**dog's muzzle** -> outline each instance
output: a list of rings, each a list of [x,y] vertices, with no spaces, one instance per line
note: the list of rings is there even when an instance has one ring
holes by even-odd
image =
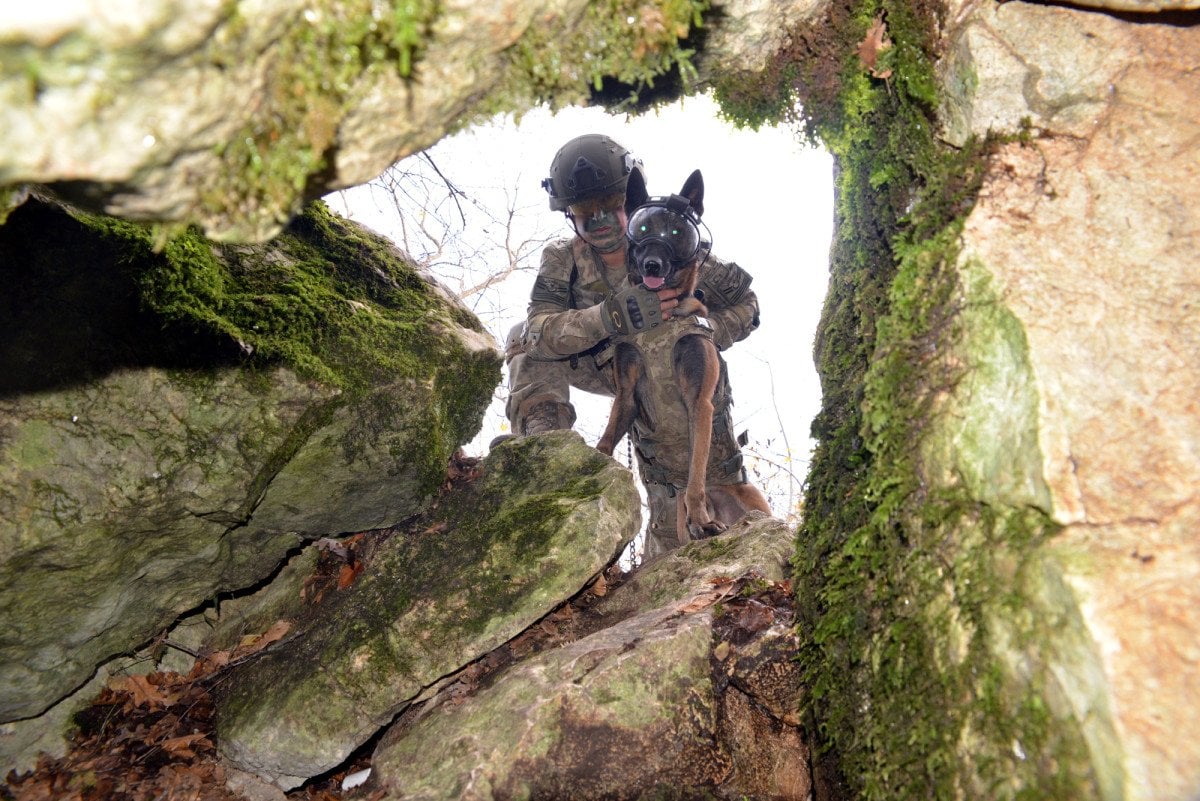
[[[657,241],[651,241],[643,245],[634,245],[632,249],[632,255],[638,274],[642,276],[644,284],[651,289],[658,289],[670,278],[676,266],[673,262],[671,250],[662,243]]]
[[[644,281],[650,289],[660,288],[673,271],[686,265],[695,257],[700,245],[699,229],[693,219],[664,205],[652,202],[635,210],[628,221],[627,232],[635,264],[643,279],[650,278],[649,282]]]

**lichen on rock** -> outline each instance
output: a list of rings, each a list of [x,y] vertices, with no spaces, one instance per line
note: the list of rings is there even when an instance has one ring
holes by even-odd
[[[236,764],[286,788],[337,765],[388,722],[428,686],[524,630],[612,562],[636,532],[641,512],[630,474],[583,442],[574,432],[555,432],[511,442],[497,448],[481,466],[482,475],[460,492],[445,496],[423,532],[388,539],[355,584],[319,609],[317,617],[288,642],[228,676],[219,694],[221,750]]]
[[[302,539],[388,525],[419,511],[440,484],[449,454],[474,434],[498,376],[499,355],[476,319],[422,276],[386,241],[315,206],[276,241],[259,247],[219,246],[190,231],[159,239],[152,229],[31,197],[0,228],[0,266],[9,289],[0,330],[6,344],[0,354],[0,516],[4,541],[2,610],[11,634],[3,640],[4,720],[34,716],[86,680],[105,659],[137,648],[184,613],[221,592],[255,585]]]

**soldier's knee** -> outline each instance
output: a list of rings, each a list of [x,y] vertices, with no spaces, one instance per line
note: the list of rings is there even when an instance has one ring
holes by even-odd
[[[511,365],[513,360],[516,356],[524,353],[527,328],[528,325],[526,321],[522,321],[511,328],[505,340],[504,347],[506,365],[507,364]]]

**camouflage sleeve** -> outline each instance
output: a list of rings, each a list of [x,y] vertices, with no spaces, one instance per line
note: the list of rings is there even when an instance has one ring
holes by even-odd
[[[551,359],[563,358],[586,350],[607,336],[601,305],[580,309],[572,309],[570,279],[572,260],[570,247],[559,242],[547,246],[543,251],[540,269],[532,291],[527,315],[528,327],[525,352],[534,358]]]
[[[727,262],[710,255],[709,262],[704,268],[699,288],[704,293],[704,301],[709,311],[709,320],[714,329],[714,340],[719,350],[725,350],[734,343],[745,338],[759,326],[759,309],[756,295],[750,288],[752,277],[734,262]]]

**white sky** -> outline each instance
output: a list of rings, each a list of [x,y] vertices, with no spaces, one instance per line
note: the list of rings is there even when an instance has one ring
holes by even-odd
[[[827,153],[802,147],[788,129],[737,130],[719,119],[709,97],[694,97],[637,119],[609,115],[599,109],[568,108],[556,115],[538,109],[524,116],[519,127],[506,117],[439,142],[429,153],[441,173],[469,196],[501,216],[510,201],[520,209],[513,229],[563,237],[572,233],[561,213],[550,211],[540,183],[560,145],[583,133],[607,133],[643,160],[651,195],[675,193],[693,168],[704,172],[705,215],[716,255],[738,263],[752,275],[761,310],[761,328],[724,354],[730,368],[737,430],[750,429],[749,465],[758,467],[777,517],[795,509],[811,448],[808,425],[820,406],[819,385],[813,365],[812,345],[828,280],[828,255],[832,226],[832,159]],[[414,235],[412,210],[403,223],[390,196],[369,185],[328,196],[331,207],[395,240],[420,259],[420,237]],[[502,237],[504,226],[476,220],[467,206],[468,226],[462,236],[472,257],[462,257],[462,242],[446,264],[447,253],[425,255],[451,290],[464,282],[459,265],[468,260],[466,284],[505,265],[504,252],[486,244]],[[530,251],[526,270],[520,271],[469,302],[498,340],[522,318],[537,268],[539,247]],[[607,422],[610,399],[573,393],[579,418],[575,428],[594,445]],[[480,434],[466,450],[478,456],[492,437],[507,430],[500,387]],[[458,218],[458,210],[450,205],[442,214]],[[624,462],[625,445],[619,445],[617,455]],[[790,482],[780,465],[796,477]],[[425,167],[408,160],[411,169]]]

